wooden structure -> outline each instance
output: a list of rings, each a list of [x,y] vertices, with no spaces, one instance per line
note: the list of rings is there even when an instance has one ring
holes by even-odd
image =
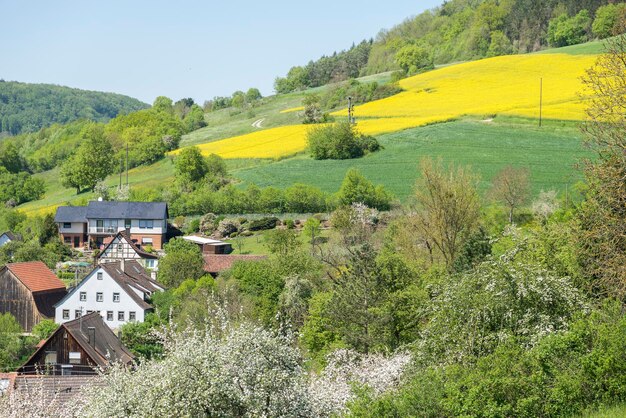
[[[260,261],[266,259],[268,256],[260,255],[225,255],[207,254],[203,254],[204,265],[203,267],[205,271],[215,277],[221,272],[232,268],[233,264],[238,261]]]
[[[229,243],[214,239],[195,235],[190,235],[188,236],[183,236],[182,238],[199,246],[200,249],[203,254],[228,254],[232,253],[233,249],[231,244]]]
[[[22,375],[37,374],[60,375],[89,375],[97,373],[98,368],[103,369],[108,367],[113,363],[131,364],[134,359],[133,355],[121,342],[113,332],[105,323],[100,314],[94,312],[87,315],[60,325],[53,335],[49,337],[17,372]]]
[[[10,263],[0,269],[0,313],[9,313],[14,316],[24,330],[29,333],[35,325],[44,319],[53,319],[55,312],[54,305],[62,299],[67,293],[64,283],[41,261],[34,262]]]

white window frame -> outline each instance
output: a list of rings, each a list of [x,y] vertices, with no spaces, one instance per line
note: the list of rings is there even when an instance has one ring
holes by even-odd
[[[154,220],[139,220],[139,228],[142,229],[153,229],[154,227]]]
[[[65,320],[69,320],[70,318],[70,310],[68,309],[63,309],[62,312],[62,319]]]
[[[125,322],[125,312],[123,311],[118,311],[118,322]]]
[[[97,272],[97,280],[103,280],[103,272],[99,271],[101,272]]]
[[[96,302],[103,302],[103,292],[97,292],[96,295]]]
[[[113,292],[113,302],[115,303],[119,303],[120,301],[120,294],[119,292],[115,292],[114,294]]]
[[[87,292],[85,291],[80,291],[79,296],[79,301],[83,302],[86,301],[87,301]]]
[[[113,321],[114,319],[114,311],[107,311],[107,321]]]

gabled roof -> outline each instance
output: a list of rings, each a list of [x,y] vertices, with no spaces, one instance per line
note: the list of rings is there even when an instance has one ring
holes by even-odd
[[[7,232],[0,233],[0,237],[5,236],[11,241],[15,241],[18,239],[17,236],[10,231],[5,231]]]
[[[90,201],[87,207],[86,217],[89,219],[99,218],[97,219],[168,219],[168,213],[167,204],[164,202],[128,202],[106,201]]]
[[[125,291],[138,305],[144,309],[151,309],[151,305],[149,304],[132,289],[133,288],[143,291],[153,292],[163,290],[164,287],[152,279],[145,270],[138,262],[131,260],[125,260],[123,272],[121,266],[122,262],[104,263],[100,265]]]
[[[204,262],[204,271],[211,273],[217,273],[231,268],[236,261],[260,261],[266,259],[268,256],[258,255],[229,255],[203,254]]]
[[[68,222],[87,223],[87,206],[59,206],[56,211],[55,218],[55,222],[59,223],[62,222]]]
[[[158,256],[147,252],[138,247],[128,236],[125,231],[120,231],[105,247],[99,254],[97,258],[101,258],[102,256],[115,241],[116,239],[123,240],[128,243],[135,252],[142,258],[154,259],[158,259]]]
[[[65,285],[42,261],[33,261],[31,262],[12,263],[6,264],[6,268],[14,274],[32,293],[39,292],[62,289],[65,290]]]
[[[69,293],[54,306],[59,306],[74,294],[81,287],[83,283],[93,277],[93,272],[100,268],[104,269],[126,293],[132,299],[144,310],[150,309],[153,307],[144,300],[131,288],[134,288],[143,292],[147,291],[151,293],[156,291],[160,291],[166,288],[154,280],[137,261],[131,260],[124,260],[124,271],[122,271],[121,265],[122,261],[118,262],[102,263],[93,270]]]
[[[105,367],[114,362],[120,362],[124,364],[129,364],[134,358],[133,354],[125,347],[109,327],[107,326],[99,313],[94,312],[71,321],[61,324],[51,337],[34,353],[24,365],[26,365],[41,352],[47,349],[48,342],[59,332],[67,331],[75,340],[97,366]],[[93,328],[95,332],[95,336],[94,341],[90,341],[89,328]]]

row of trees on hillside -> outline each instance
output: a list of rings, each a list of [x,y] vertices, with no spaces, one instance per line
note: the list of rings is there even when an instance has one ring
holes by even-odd
[[[535,0],[482,0],[478,1],[460,0],[449,0],[440,6],[417,15],[390,29],[381,31],[374,40],[364,41],[348,50],[323,57],[304,66],[293,66],[285,77],[276,78],[274,87],[277,93],[285,93],[354,78],[359,76],[400,69],[402,75],[409,75],[430,69],[437,64],[510,54],[533,52],[551,45],[556,47],[576,44],[597,38],[602,39],[625,32],[626,6],[623,2],[617,3],[607,0],[564,1],[556,0],[543,1]]]
[[[251,88],[246,91],[248,92],[238,91],[234,92],[230,97],[226,96],[217,96],[210,100],[205,101],[203,107],[204,111],[208,113],[209,112],[232,107],[240,109],[249,106],[253,106],[262,99],[262,95],[257,88]]]

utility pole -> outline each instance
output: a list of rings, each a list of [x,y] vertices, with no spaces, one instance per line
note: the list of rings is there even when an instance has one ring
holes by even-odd
[[[120,166],[119,183],[119,189],[121,189],[122,185],[122,177],[124,169],[123,162],[123,158],[124,157],[120,156]]]
[[[350,95],[348,98],[348,120],[350,124],[353,124],[354,122],[353,109],[352,98]]]
[[[128,143],[127,141],[126,148],[126,184],[128,187],[129,179],[128,180],[129,173],[128,175],[129,167],[128,157],[129,155],[129,148]]]
[[[539,116],[539,127],[543,126],[542,125],[542,98],[543,100],[542,93],[542,78],[540,78],[540,97]]]

